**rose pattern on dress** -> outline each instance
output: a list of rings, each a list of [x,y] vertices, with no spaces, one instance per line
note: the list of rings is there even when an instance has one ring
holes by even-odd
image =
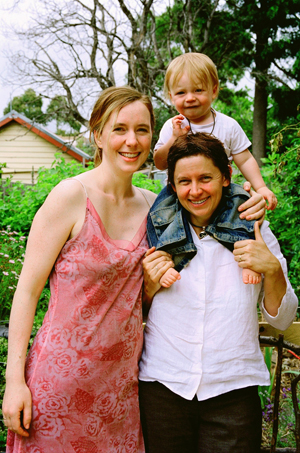
[[[59,437],[61,433],[65,428],[62,419],[49,413],[50,414],[42,415],[32,421],[32,427],[34,431],[38,432],[40,436],[51,437]]]
[[[102,421],[98,416],[91,414],[88,418],[85,427],[84,425],[84,430],[88,437],[89,436],[96,437],[100,435],[105,436],[106,435],[106,431]]]
[[[141,353],[143,337],[141,303],[142,273],[142,261],[148,246],[146,239],[146,221],[141,226],[134,243],[125,243],[120,247],[119,240],[115,243],[103,234],[98,219],[94,215],[89,199],[86,218],[80,233],[65,244],[50,276],[51,296],[48,309],[42,327],[36,336],[26,361],[26,380],[32,393],[33,405],[33,416],[29,438],[22,438],[8,431],[6,453],[60,453],[64,451],[70,453],[145,453],[141,431],[138,398],[138,362]]]

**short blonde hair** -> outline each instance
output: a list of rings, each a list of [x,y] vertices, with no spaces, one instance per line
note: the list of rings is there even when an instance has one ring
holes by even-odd
[[[115,111],[117,115],[122,108],[136,101],[140,101],[146,106],[149,111],[150,115],[151,130],[153,131],[155,122],[153,107],[151,101],[148,96],[145,95],[133,88],[128,86],[123,86],[121,87],[111,87],[104,90],[99,97],[95,104],[89,121],[90,137],[90,141],[94,133],[101,135],[104,127],[113,111]],[[102,149],[97,146],[94,156],[94,160],[95,166],[100,165],[102,158]]]
[[[177,84],[185,71],[188,75],[195,83],[201,82],[207,88],[217,86],[217,94],[219,89],[219,82],[217,69],[214,63],[207,55],[200,53],[185,53],[172,60],[167,69],[165,77],[164,87],[164,91],[166,98],[169,98],[169,94],[173,86]]]

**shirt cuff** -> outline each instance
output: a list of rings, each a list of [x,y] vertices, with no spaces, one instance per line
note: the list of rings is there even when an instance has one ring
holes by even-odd
[[[283,331],[287,329],[291,325],[295,318],[297,310],[298,304],[298,300],[289,282],[287,282],[287,287],[286,294],[284,295],[282,300],[276,316],[271,316],[267,311],[264,305],[264,299],[262,302],[262,313],[267,323],[271,325],[275,328]]]

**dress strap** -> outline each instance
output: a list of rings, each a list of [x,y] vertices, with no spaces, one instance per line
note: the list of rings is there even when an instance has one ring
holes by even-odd
[[[144,190],[138,187],[135,187],[138,189],[145,199],[150,209],[153,203],[149,201],[147,192]]]
[[[83,182],[75,177],[71,177],[73,178],[65,178],[68,179],[78,181],[82,186],[84,190],[87,200],[88,198],[88,196],[87,191],[85,185],[82,183]]]

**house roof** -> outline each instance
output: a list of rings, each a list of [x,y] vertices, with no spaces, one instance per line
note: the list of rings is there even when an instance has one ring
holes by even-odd
[[[44,127],[37,123],[29,119],[23,115],[13,110],[7,114],[0,119],[0,129],[11,122],[14,121],[21,125],[25,127],[29,130],[38,135],[58,148],[63,152],[65,152],[81,162],[86,161],[90,161],[94,159],[89,155],[78,148],[63,140],[63,138],[59,137],[55,134],[51,132]]]

